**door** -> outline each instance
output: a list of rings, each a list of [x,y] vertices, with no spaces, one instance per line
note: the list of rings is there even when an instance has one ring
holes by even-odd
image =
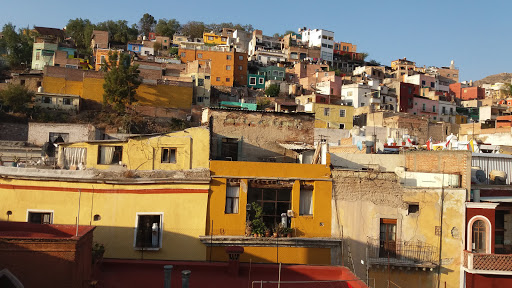
[[[396,227],[397,219],[380,219],[380,230],[379,253],[379,257],[382,258],[388,258],[386,257],[395,258],[396,256]]]

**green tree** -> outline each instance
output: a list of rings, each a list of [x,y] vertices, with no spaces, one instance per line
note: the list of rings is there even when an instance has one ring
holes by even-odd
[[[361,52],[363,53],[360,53],[360,56],[362,61],[366,61],[365,60],[369,55],[369,54],[365,52]]]
[[[172,38],[175,33],[180,30],[181,26],[179,22],[175,19],[170,19],[168,20],[164,18],[165,19],[159,19],[155,27],[155,31],[158,35],[165,36]]]
[[[94,29],[94,25],[87,19],[75,18],[77,19],[70,19],[66,27],[66,34],[71,37],[74,41],[77,48],[79,54],[84,55],[92,55],[92,51],[90,46],[92,34]]]
[[[119,113],[123,113],[126,109],[126,106],[131,104],[136,101],[135,97],[137,89],[141,83],[139,75],[138,65],[131,65],[131,60],[129,55],[122,53],[120,54],[116,52],[109,52],[108,56],[109,60],[105,65],[104,68],[107,72],[105,73],[103,86],[104,90],[104,105],[110,105],[113,109]]]
[[[147,13],[145,13],[140,20],[138,25],[139,33],[143,35],[144,36],[149,36],[149,33],[154,31],[155,26],[157,23],[154,17],[151,15]]]
[[[265,94],[270,97],[277,97],[279,95],[280,89],[279,85],[275,84],[272,84],[265,90]]]
[[[179,49],[180,48],[175,47],[171,47],[169,50],[170,55],[178,55]]]
[[[3,35],[2,44],[0,44],[3,47],[7,54],[6,59],[10,68],[30,67],[32,56],[32,51],[33,43],[32,39],[29,34],[30,33],[27,28],[25,34],[22,30],[16,31],[16,26],[10,23],[4,25],[2,31]]]
[[[188,36],[192,38],[202,38],[205,30],[205,24],[202,22],[194,21],[190,21],[188,22],[182,26],[181,30],[182,34]]]
[[[130,41],[137,39],[138,33],[137,25],[133,24],[130,28],[126,20],[120,20],[116,21],[108,20],[108,21],[97,23],[95,26],[95,30],[108,31],[111,38],[114,42],[118,42],[126,44]]]
[[[10,108],[14,112],[27,112],[27,104],[32,103],[32,97],[34,96],[34,92],[30,91],[24,86],[20,85],[8,84],[7,89],[0,91],[0,98],[4,105]]]
[[[381,63],[373,59],[369,61],[368,64],[372,66],[381,66]]]

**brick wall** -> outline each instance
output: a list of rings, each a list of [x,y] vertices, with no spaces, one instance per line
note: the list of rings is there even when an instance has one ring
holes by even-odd
[[[471,152],[467,151],[422,151],[420,152],[406,152],[405,155],[406,158],[405,163],[407,171],[434,173],[439,173],[456,174],[461,176],[461,188],[470,189],[471,185]]]

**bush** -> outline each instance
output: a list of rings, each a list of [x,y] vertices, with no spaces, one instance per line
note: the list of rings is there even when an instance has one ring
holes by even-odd
[[[265,94],[269,97],[277,97],[279,95],[280,89],[279,85],[275,84],[272,84],[265,90]]]
[[[9,84],[6,90],[0,91],[0,98],[3,104],[8,107],[14,112],[26,112],[28,108],[27,105],[32,102],[32,97],[34,96],[34,92],[30,91],[24,86],[19,85]]]

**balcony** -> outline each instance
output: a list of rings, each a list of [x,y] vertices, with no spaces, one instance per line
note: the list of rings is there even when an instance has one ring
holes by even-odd
[[[368,247],[368,265],[384,266],[405,267],[434,271],[432,270],[438,266],[438,250],[436,247],[420,241],[408,241],[383,243],[378,239],[368,239],[367,247]]]
[[[465,250],[464,253],[463,263],[463,267],[467,270],[475,270],[471,273],[477,272],[476,273],[490,274],[497,273],[501,274],[512,275],[512,254],[487,254],[473,253]]]

